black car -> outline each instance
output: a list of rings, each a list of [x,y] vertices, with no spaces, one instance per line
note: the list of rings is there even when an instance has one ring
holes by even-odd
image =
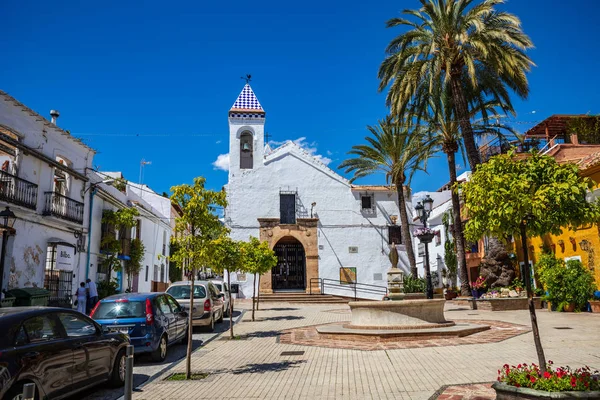
[[[12,308],[0,308],[0,400],[20,399],[24,383],[36,383],[36,399],[54,399],[68,396],[102,382],[108,381],[115,386],[123,386],[125,378],[125,349],[129,342],[129,336],[116,332],[103,332],[102,327],[90,318],[76,311],[61,308],[39,307],[16,307]]]

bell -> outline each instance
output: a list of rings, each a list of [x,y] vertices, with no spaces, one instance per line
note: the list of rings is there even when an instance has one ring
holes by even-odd
[[[251,151],[251,148],[250,143],[245,142],[245,143],[242,144],[242,151],[248,152],[246,151]]]

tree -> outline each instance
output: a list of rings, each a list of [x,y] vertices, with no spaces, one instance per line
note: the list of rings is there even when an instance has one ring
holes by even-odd
[[[132,290],[133,277],[139,274],[142,267],[142,262],[144,257],[145,251],[145,247],[142,241],[136,238],[131,240],[129,255],[130,259],[125,261],[125,267],[124,271],[128,278],[129,286],[129,290]]]
[[[116,211],[110,210],[104,210],[101,221],[103,226],[103,237],[101,243],[101,248],[103,252],[107,254],[104,263],[108,270],[121,271],[122,267],[121,259],[118,257],[123,251],[121,239],[126,239],[129,237],[125,233],[127,229],[131,230],[131,228],[137,224],[136,217],[140,215],[136,208],[124,208]],[[125,274],[128,278],[128,289],[131,290],[132,278],[139,270],[135,271],[135,267],[131,270],[135,273],[131,275],[126,262],[125,269]],[[125,234],[125,237],[116,238],[117,229],[120,233],[120,235]]]
[[[256,287],[260,285],[260,276],[269,271],[276,266],[278,261],[274,251],[270,248],[268,243],[264,241],[262,242],[255,237],[250,237],[250,242],[242,242],[242,249],[243,263],[245,270],[254,275],[253,296],[252,321],[255,321],[255,308],[258,309],[259,296],[256,295]]]
[[[379,121],[377,125],[367,127],[372,136],[367,136],[365,139],[369,144],[355,146],[347,153],[356,156],[342,162],[338,168],[345,168],[345,173],[353,172],[352,182],[360,178],[379,172],[383,172],[386,178],[386,182],[394,185],[397,191],[399,212],[401,221],[402,235],[410,265],[411,272],[416,278],[417,274],[416,263],[411,236],[404,189],[409,185],[415,172],[419,170],[424,170],[423,164],[429,157],[431,146],[425,139],[423,132],[416,129],[410,131],[403,122],[389,116]]]
[[[586,195],[593,186],[591,179],[579,176],[577,165],[570,164],[558,164],[552,157],[533,153],[525,159],[517,159],[513,150],[506,154],[493,157],[473,174],[470,181],[463,185],[463,192],[469,220],[466,225],[465,232],[467,239],[475,240],[484,235],[493,235],[497,237],[505,237],[509,235],[519,236],[524,257],[523,278],[526,284],[531,322],[540,367],[544,372],[546,368],[546,361],[539,334],[531,284],[527,238],[531,236],[541,236],[548,233],[559,235],[563,227],[570,226],[576,227],[589,222],[596,222],[600,216],[598,205],[586,202]]]
[[[387,101],[393,115],[400,115],[413,99],[416,91],[422,81],[427,81],[432,89],[439,80],[451,87],[454,108],[462,134],[470,167],[474,172],[481,161],[470,120],[470,113],[465,87],[476,88],[496,98],[501,98],[504,105],[511,106],[507,88],[512,89],[520,98],[526,98],[529,90],[526,74],[534,64],[524,51],[534,46],[529,37],[522,31],[519,19],[514,15],[496,10],[495,6],[503,4],[505,0],[420,0],[422,7],[417,10],[406,10],[402,12],[413,19],[394,18],[387,21],[387,27],[405,26],[410,29],[392,40],[386,48],[388,55],[379,68],[380,92],[389,86]]]
[[[428,139],[434,151],[441,151],[446,154],[450,181],[453,223],[452,233],[455,244],[456,256],[461,284],[461,295],[469,297],[470,291],[465,250],[466,245],[464,237],[460,202],[458,190],[456,162],[456,156],[461,144],[461,140],[452,93],[449,86],[445,86],[442,81],[437,81],[433,88],[429,86],[429,82],[421,81],[409,113],[417,125],[423,124],[427,127]],[[473,124],[474,132],[479,136],[492,134],[502,140],[504,136],[504,131],[514,135],[513,129],[499,122],[499,115],[496,109],[502,104],[500,99],[487,100],[484,94],[479,91],[465,90],[468,101],[472,106],[469,115],[470,120],[480,116]],[[496,117],[496,123],[489,124],[490,117]]]
[[[202,177],[196,177],[192,185],[187,184],[171,187],[171,201],[179,206],[181,210],[181,216],[176,218],[173,240],[176,251],[169,257],[178,264],[187,266],[186,276],[190,279],[190,293],[194,293],[194,278],[198,269],[210,262],[210,257],[213,251],[213,240],[226,232],[226,228],[221,223],[216,212],[218,207],[226,207],[226,195],[224,191],[214,191],[205,188],[206,179]],[[186,379],[191,379],[191,361],[193,326],[192,320],[193,296],[190,296],[190,302],[188,342],[186,361]]]
[[[231,286],[230,271],[245,271],[245,267],[243,264],[244,259],[242,253],[242,243],[234,240],[227,236],[221,236],[213,241],[212,252],[212,256],[211,254],[213,270],[219,273],[227,272],[227,283]],[[232,300],[229,303],[230,334],[230,338],[234,339],[233,326],[233,309]]]

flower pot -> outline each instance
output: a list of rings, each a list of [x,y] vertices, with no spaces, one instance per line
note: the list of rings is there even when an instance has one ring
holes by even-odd
[[[477,299],[478,298],[479,298],[481,294],[480,295],[480,290],[478,289],[472,289],[471,292],[472,292],[472,296]]]
[[[570,303],[562,309],[564,310],[562,311],[567,312],[574,312],[575,310],[575,305],[574,303]]]
[[[511,386],[501,382],[496,382],[491,386],[496,392],[496,400],[507,400],[524,399],[533,400],[538,399],[542,400],[555,399],[596,399],[600,398],[600,391],[591,391],[583,392],[585,391],[571,392],[550,392],[524,388],[518,388],[514,386]]]
[[[591,311],[593,313],[600,313],[600,300],[592,300],[590,301]]]

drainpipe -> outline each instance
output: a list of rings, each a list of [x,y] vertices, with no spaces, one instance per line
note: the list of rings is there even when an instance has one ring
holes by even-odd
[[[97,190],[95,186],[90,192],[90,205],[89,210],[88,233],[87,256],[86,266],[86,270],[85,274],[86,282],[89,277],[91,250],[92,225],[93,201]]]

